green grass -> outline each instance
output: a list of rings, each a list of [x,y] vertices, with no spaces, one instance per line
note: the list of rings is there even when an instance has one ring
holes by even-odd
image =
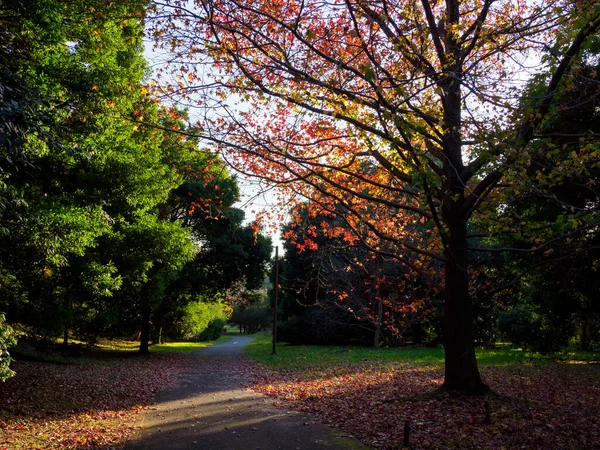
[[[213,341],[201,342],[179,342],[160,344],[154,345],[150,347],[150,353],[160,353],[183,352],[188,352],[207,347],[212,345],[216,343],[227,341],[232,338],[228,336],[222,336],[218,339]]]
[[[69,349],[65,353],[58,341],[47,348],[39,348],[25,340],[19,341],[11,351],[15,358],[19,359],[60,364],[90,364],[98,357],[136,355],[139,349],[139,342],[123,340],[110,340],[106,339],[99,342],[91,349],[85,346],[83,342],[75,340],[71,340]],[[222,336],[217,340],[205,342],[176,342],[149,346],[150,353],[175,353],[188,352],[207,347],[219,342],[230,340],[230,336]]]
[[[266,333],[254,334],[255,340],[245,348],[245,354],[250,358],[271,367],[283,369],[301,369],[309,366],[315,368],[333,368],[359,364],[363,362],[378,363],[413,364],[428,366],[442,366],[444,361],[444,352],[442,348],[408,347],[372,349],[367,347],[345,346],[323,346],[289,345],[278,342],[276,355],[272,355],[272,346],[271,335]],[[571,351],[553,355],[543,355],[503,346],[497,348],[476,349],[478,362],[482,366],[539,363],[547,363],[553,361],[578,362],[582,363],[600,360],[600,353]]]
[[[117,353],[126,352],[135,352],[139,350],[139,342],[134,341],[120,340],[102,340],[95,346],[94,350],[98,351],[113,352],[119,352]]]

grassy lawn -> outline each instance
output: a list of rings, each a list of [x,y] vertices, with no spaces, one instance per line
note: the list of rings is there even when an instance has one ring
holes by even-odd
[[[366,347],[344,346],[320,346],[290,345],[283,343],[278,343],[276,356],[272,354],[272,338],[270,334],[264,333],[258,333],[252,336],[256,339],[245,348],[245,353],[249,358],[269,367],[285,369],[296,369],[308,366],[329,368],[346,366],[350,364],[371,363],[389,363],[434,366],[442,366],[444,361],[444,352],[442,348],[413,347],[385,348],[375,349]],[[575,351],[570,351],[552,355],[544,355],[511,348],[507,346],[499,346],[499,348],[482,348],[476,350],[478,362],[482,366],[509,365],[517,364],[550,363],[556,361],[572,363],[588,363],[594,361],[600,361],[600,353]]]
[[[97,356],[116,355],[124,355],[137,353],[139,349],[139,342],[119,339],[103,339],[91,348],[86,347],[84,343],[73,339],[70,343],[70,356],[65,356],[61,346],[58,341],[51,347],[44,351],[37,348],[25,341],[19,341],[18,345],[10,351],[12,354],[27,360],[72,364],[83,364],[88,363],[90,358],[93,359]],[[174,342],[152,345],[148,348],[150,353],[175,353],[188,352],[207,347],[217,343],[226,341],[232,338],[228,336],[221,336],[218,340],[202,342]]]
[[[232,340],[230,336],[222,336],[218,339],[213,341],[203,342],[177,342],[161,344],[154,345],[150,347],[150,353],[171,353],[188,352],[196,350],[210,346],[216,343]]]

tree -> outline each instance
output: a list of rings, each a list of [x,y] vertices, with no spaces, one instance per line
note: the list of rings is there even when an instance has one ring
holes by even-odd
[[[532,143],[544,133],[544,122],[555,107],[556,95],[580,58],[582,49],[600,26],[599,8],[588,2],[537,1],[521,2],[484,0],[358,1],[331,2],[296,0],[254,2],[198,0],[192,4],[182,1],[154,4],[158,19],[170,14],[170,20],[156,20],[149,31],[173,53],[171,69],[177,84],[163,89],[175,99],[198,100],[211,114],[202,118],[203,136],[220,148],[231,165],[282,186],[286,194],[306,197],[335,215],[335,205],[344,205],[348,227],[355,229],[367,247],[377,252],[377,242],[383,238],[395,247],[391,253],[412,270],[434,279],[428,268],[432,258],[445,264],[442,280],[433,280],[444,292],[445,389],[480,395],[488,390],[480,376],[475,357],[472,332],[472,307],[469,291],[469,261],[471,248],[467,225],[487,211],[505,176],[527,166]],[[541,66],[545,73],[543,89],[526,107],[513,100],[519,92],[520,63],[535,53],[551,55]],[[419,225],[427,225],[432,232],[425,240],[411,233]],[[211,64],[211,76],[202,84],[200,67]],[[235,101],[223,102],[229,95],[246,102],[247,107],[235,109]],[[364,161],[370,161],[372,168],[365,172]]]
[[[231,300],[234,306],[230,321],[232,323],[239,326],[240,333],[253,334],[268,327],[272,322],[273,307],[269,305],[266,290],[251,290],[247,289],[243,286],[238,286],[236,290],[235,298]]]
[[[89,338],[105,333],[114,324],[116,299],[110,298],[121,286],[122,278],[113,261],[122,250],[105,244],[119,239],[127,226],[144,220],[180,181],[175,171],[162,160],[163,131],[137,125],[134,120],[158,121],[158,106],[141,84],[148,68],[142,54],[142,15],[145,1],[124,3],[97,1],[71,5],[62,1],[1,2],[0,21],[7,25],[0,51],[2,63],[0,112],[3,120],[0,126],[0,217],[2,257],[0,261],[0,292],[2,307],[10,320],[31,326],[37,335],[53,338],[62,334],[66,344],[71,330]],[[173,231],[172,227],[162,227],[166,239]]]
[[[280,274],[281,286],[280,301],[281,320],[285,322],[292,318],[288,331],[281,330],[282,340],[298,342],[318,342],[322,343],[360,341],[378,347],[382,340],[388,345],[408,339],[422,343],[418,325],[431,311],[433,301],[427,301],[428,295],[427,289],[419,279],[411,276],[399,262],[392,258],[367,251],[357,239],[348,239],[351,235],[344,221],[336,216],[317,214],[310,204],[302,204],[290,211],[291,221],[282,227],[285,255]],[[387,243],[382,240],[378,245],[384,250]],[[299,332],[299,336],[293,336],[294,329]]]
[[[526,249],[539,245],[539,233],[532,230],[543,229],[549,233],[565,228],[569,239],[552,241],[543,251],[536,254],[525,252],[509,255],[502,270],[510,275],[518,291],[508,306],[512,308],[501,316],[503,326],[512,332],[511,340],[537,351],[555,351],[565,347],[577,332],[582,349],[589,350],[592,343],[600,339],[600,305],[592,300],[598,290],[597,269],[599,236],[597,232],[576,233],[583,212],[594,213],[600,201],[600,169],[593,159],[597,158],[597,145],[578,136],[600,134],[600,110],[599,72],[600,36],[596,36],[588,43],[578,64],[558,94],[559,105],[546,122],[547,138],[538,140],[535,144],[527,170],[519,175],[505,194],[502,222],[521,226],[521,231],[507,236],[498,233],[496,239],[503,239],[503,246]],[[539,90],[539,80],[533,79],[528,88],[533,91]],[[524,329],[520,336],[514,336],[517,329]]]
[[[178,222],[164,222],[151,215],[144,215],[139,217],[137,221],[126,225],[120,230],[120,235],[115,247],[120,249],[122,253],[116,264],[125,275],[126,302],[138,310],[140,321],[140,353],[148,353],[148,347],[150,339],[150,321],[153,310],[161,303],[165,291],[170,281],[175,280],[186,262],[192,258],[196,248],[187,231]]]
[[[159,206],[159,215],[163,220],[181,223],[199,244],[199,248],[192,259],[186,263],[176,279],[172,280],[165,293],[165,299],[156,311],[153,321],[156,329],[171,337],[181,337],[181,323],[202,323],[202,317],[191,317],[197,312],[217,309],[233,285],[242,283],[249,289],[262,285],[271,251],[271,241],[252,224],[243,225],[244,215],[243,211],[233,206],[239,199],[240,193],[236,177],[230,175],[225,164],[219,156],[199,147],[194,128],[189,126],[189,119],[186,112],[173,108],[165,108],[161,115],[160,126],[165,132],[162,146],[164,163],[175,169],[182,178],[181,184],[170,192],[168,200]],[[215,322],[213,329],[222,331],[223,327],[217,327]],[[190,336],[189,332],[182,334]]]
[[[14,371],[11,370],[9,366],[11,360],[8,348],[16,343],[16,339],[14,337],[14,333],[11,327],[6,324],[4,314],[0,314],[0,382],[4,382],[9,378],[14,375]]]

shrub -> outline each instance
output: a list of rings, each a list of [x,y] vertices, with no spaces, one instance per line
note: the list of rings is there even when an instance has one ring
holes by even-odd
[[[11,327],[5,323],[5,317],[3,313],[0,313],[0,382],[4,382],[10,377],[14,376],[15,372],[11,370],[9,366],[11,361],[10,355],[8,351],[9,347],[16,344],[16,340],[14,336],[14,333]]]
[[[220,302],[209,303],[200,301],[195,301],[188,304],[185,308],[183,317],[181,321],[181,335],[184,340],[195,341],[213,340],[218,338],[222,333],[224,326],[229,318],[228,315],[228,307]]]
[[[566,324],[555,323],[548,317],[540,315],[528,308],[523,306],[517,306],[506,312],[501,313],[498,320],[498,328],[504,337],[516,345],[528,350],[543,353],[549,353],[556,352],[567,346],[571,335],[569,328]]]
[[[223,318],[218,318],[210,321],[207,327],[198,337],[198,341],[206,341],[218,339],[222,334],[225,326],[227,322],[227,320]]]

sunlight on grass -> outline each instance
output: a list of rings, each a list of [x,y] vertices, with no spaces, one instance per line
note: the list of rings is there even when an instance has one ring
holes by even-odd
[[[232,338],[228,336],[222,336],[218,339],[213,341],[199,342],[177,342],[161,344],[154,345],[150,347],[150,352],[157,353],[187,352],[192,351],[210,346],[216,343],[227,341]]]
[[[133,352],[139,350],[139,342],[134,341],[118,340],[102,340],[96,345],[96,349],[101,351],[120,352]]]
[[[440,366],[443,362],[443,350],[436,348],[407,347],[391,349],[385,348],[377,350],[367,347],[345,346],[315,346],[297,345],[293,346],[278,342],[276,355],[272,354],[271,335],[264,333],[254,334],[255,340],[245,348],[245,354],[250,358],[272,367],[290,369],[296,369],[310,366],[328,368],[339,367],[364,363],[401,363]]]
[[[273,368],[288,369],[293,370],[307,367],[320,368],[332,368],[364,363],[382,363],[405,364],[440,367],[444,364],[444,350],[440,348],[412,347],[382,348],[378,350],[366,347],[348,346],[324,346],[290,345],[283,343],[277,343],[277,354],[272,354],[272,338],[270,334],[264,333],[254,334],[255,340],[246,347],[244,353],[250,358]],[[512,348],[506,345],[502,345],[498,348],[476,349],[478,362],[482,366],[492,366],[522,364],[543,364],[555,361],[573,363],[588,363],[600,359],[598,353],[573,351],[550,355],[545,355]]]

